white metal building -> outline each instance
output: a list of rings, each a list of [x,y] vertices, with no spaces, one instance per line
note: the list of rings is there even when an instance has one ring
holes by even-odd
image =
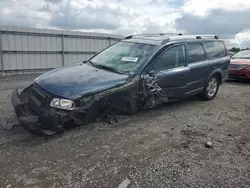
[[[72,63],[89,59],[93,55],[101,50],[122,39],[122,36],[105,34],[97,33],[77,32],[61,30],[57,30],[39,29],[16,27],[4,26],[0,26],[0,69],[4,75],[6,73],[19,73],[44,71]]]

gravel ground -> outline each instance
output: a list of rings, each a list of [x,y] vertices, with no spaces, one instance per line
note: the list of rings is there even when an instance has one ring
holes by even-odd
[[[63,134],[48,139],[34,136],[30,134],[20,127],[16,128],[13,132],[8,132],[0,128],[0,187],[33,187],[66,187],[84,187],[88,188],[97,187],[118,188],[133,187],[148,187],[152,188],[161,187],[230,187],[234,188],[241,187],[250,187],[250,122],[249,118],[250,110],[250,82],[229,81],[222,85],[216,98],[208,102],[204,102],[195,97],[182,101],[172,103],[128,117],[119,117],[119,122],[114,124],[96,123],[70,130]],[[35,75],[25,76],[18,76],[0,78],[0,118],[13,117],[13,110],[10,104],[10,93],[17,85],[23,87],[32,81]],[[210,140],[213,144],[213,148],[207,148],[203,145]]]

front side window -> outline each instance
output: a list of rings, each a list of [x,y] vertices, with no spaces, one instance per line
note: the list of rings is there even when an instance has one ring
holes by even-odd
[[[104,67],[113,69],[123,73],[128,73],[128,74],[135,71],[141,64],[151,56],[156,48],[156,46],[152,45],[138,43],[126,42],[118,42],[97,55],[90,59],[96,66]]]
[[[203,45],[207,55],[209,59],[213,59],[223,57],[227,56],[226,55],[226,50],[223,42],[219,41],[206,41],[208,42],[203,42]]]
[[[187,45],[188,57],[188,61],[189,65],[191,63],[199,62],[200,61],[204,61],[206,59],[204,50],[201,44],[202,43],[188,43]]]
[[[181,46],[176,46],[169,49],[160,56],[156,61],[151,68],[151,70],[155,70],[158,71],[171,69],[183,66],[185,65],[185,48],[182,44]]]
[[[232,56],[232,59],[250,59],[250,50],[243,50],[245,51],[241,51]]]

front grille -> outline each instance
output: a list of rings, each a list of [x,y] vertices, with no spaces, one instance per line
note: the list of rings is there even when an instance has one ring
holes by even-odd
[[[47,108],[51,99],[51,95],[46,92],[36,84],[32,84],[29,89],[29,91],[28,96],[27,94],[29,108],[36,114],[40,114],[39,113],[41,110],[41,108]]]

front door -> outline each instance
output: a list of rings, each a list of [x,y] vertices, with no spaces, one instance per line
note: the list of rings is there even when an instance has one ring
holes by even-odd
[[[186,63],[185,46],[183,45],[178,45],[167,49],[162,53],[159,56],[152,64],[149,70],[150,72],[154,72],[154,76],[156,76],[159,87],[161,87],[166,94],[169,99],[176,99],[181,97],[185,95],[184,94],[186,89],[188,75],[190,70],[187,66]]]

